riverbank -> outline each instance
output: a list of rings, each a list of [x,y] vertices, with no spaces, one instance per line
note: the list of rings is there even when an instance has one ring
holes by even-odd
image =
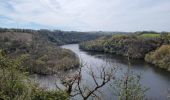
[[[166,70],[170,71],[170,45],[162,45],[161,47],[152,52],[148,52],[150,53],[146,54],[145,58],[145,62],[146,61],[159,67],[163,69],[167,69]]]
[[[107,38],[109,37],[104,37],[94,40],[81,43],[80,44],[80,48],[83,50],[91,51],[104,52],[114,54],[116,54],[128,57],[134,59],[144,59],[147,54],[153,51],[154,51],[163,45],[168,44],[166,45],[170,44],[170,37],[169,35],[164,33],[165,34],[160,34],[156,33],[158,34],[144,34],[122,35],[112,35],[114,36]],[[157,66],[161,67],[160,64],[156,63],[149,62],[151,61],[149,60],[145,60],[148,62],[156,65]],[[164,67],[165,69],[169,69],[169,65],[168,67]],[[167,55],[165,55],[163,56],[167,58]],[[163,63],[167,63],[166,61],[164,62],[163,60]]]
[[[142,85],[150,89],[146,92],[146,98],[150,98],[154,99],[165,100],[167,96],[167,89],[169,89],[170,88],[169,83],[170,85],[170,78],[169,80],[170,74],[170,73],[166,71],[159,68],[156,68],[154,65],[146,63],[144,60],[140,59],[131,59],[130,61],[132,70],[136,73],[140,75],[141,75],[141,81]],[[85,82],[88,82],[85,84],[91,84],[91,82],[88,75],[89,75],[89,66],[91,66],[94,70],[95,68],[95,73],[98,73],[97,68],[99,68],[104,65],[106,65],[105,67],[109,68],[111,67],[118,66],[121,70],[117,72],[117,76],[121,76],[128,67],[128,58],[119,55],[106,53],[98,52],[88,52],[80,49],[78,44],[71,44],[67,45],[63,45],[62,48],[68,49],[71,50],[76,53],[81,60],[81,61],[85,63],[84,68],[83,66],[82,80],[83,78]],[[109,86],[108,86],[109,88],[108,89],[107,86],[100,89],[102,90],[105,96],[103,98],[106,100],[110,100],[110,98],[113,98],[113,94],[111,93],[114,91],[111,91]],[[43,79],[46,83],[47,81],[46,86],[52,86],[52,77],[48,78],[48,77],[41,76],[43,77],[39,78],[41,82],[43,82]],[[49,82],[49,83],[47,82],[48,80]]]
[[[82,77],[82,82],[85,82],[86,85],[90,85],[92,81],[89,77],[89,70],[90,72],[89,66],[91,66],[94,71],[95,74],[98,74],[98,68],[101,68],[101,66],[105,65],[105,67],[110,68],[110,67],[113,68],[114,66],[118,66],[119,69],[122,69],[117,71],[117,77],[122,75],[124,72],[128,67],[128,62],[129,64],[127,57],[106,53],[98,52],[87,52],[80,49],[78,44],[71,44],[67,45],[63,45],[62,48],[70,50],[76,54],[81,60],[81,62],[85,63],[85,64],[82,69],[83,70]],[[149,64],[145,62],[141,59],[132,59],[130,60],[132,71],[133,69],[134,73],[139,74],[141,77],[141,84],[149,89],[146,93],[146,98],[156,99],[161,100],[166,100],[167,95],[167,91],[166,90],[170,88],[169,86],[170,82],[169,76],[170,78],[170,73],[169,73],[164,70],[157,68],[153,65]],[[60,80],[56,77],[59,75],[36,75],[31,77],[31,79],[32,79],[39,83],[40,86],[51,90],[55,90],[56,88],[56,83],[61,83],[57,81]],[[110,85],[107,85],[100,90],[105,95],[101,97],[105,100],[110,100],[110,98],[113,98],[113,92],[111,89]],[[61,72],[62,76],[69,73],[74,73],[78,70],[76,68],[75,70],[65,71]],[[72,98],[75,99],[80,99],[82,98],[76,97]]]

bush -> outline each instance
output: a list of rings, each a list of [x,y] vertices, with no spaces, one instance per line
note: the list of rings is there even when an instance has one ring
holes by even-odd
[[[68,95],[63,91],[47,91],[38,87],[38,86],[31,82],[26,75],[26,71],[25,73],[22,66],[21,67],[22,61],[22,59],[10,59],[4,55],[6,54],[1,51],[3,50],[0,50],[0,100],[68,100]]]
[[[68,100],[68,96],[66,92],[62,91],[48,91],[40,90],[36,90],[34,96],[33,94],[32,100]]]
[[[145,60],[148,62],[160,67],[161,68],[166,69],[170,71],[170,45],[162,45],[162,46],[153,52],[148,53],[145,57]]]

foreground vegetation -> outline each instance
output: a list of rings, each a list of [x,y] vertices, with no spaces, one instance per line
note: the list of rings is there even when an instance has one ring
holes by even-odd
[[[4,55],[6,54],[1,50],[0,53],[0,99],[3,100],[68,100],[69,97],[65,91],[47,91],[44,89],[39,88],[36,84],[30,81],[27,76],[28,75],[26,71],[23,69],[22,65],[21,65],[24,59],[24,56],[22,56],[22,58],[15,59],[11,59]]]
[[[101,99],[97,95],[98,90],[103,87],[107,84],[111,84],[115,87],[111,88],[118,93],[114,96],[118,96],[119,100],[125,100],[123,99],[130,100],[135,99],[139,100],[143,100],[145,97],[145,90],[142,85],[141,87],[140,80],[131,74],[125,74],[121,79],[117,79],[115,75],[116,69],[106,69],[106,67],[102,67],[100,70],[101,77],[100,75],[98,76],[92,69],[89,73],[90,77],[91,77],[94,84],[93,88],[90,88],[88,84],[86,84],[82,83],[81,73],[83,73],[79,69],[78,73],[68,77],[66,76],[67,79],[63,80],[62,79],[64,86],[67,88],[64,90],[61,89],[57,90],[46,90],[39,87],[38,84],[33,83],[28,77],[29,74],[22,65],[22,64],[26,59],[24,54],[20,57],[16,59],[12,59],[7,57],[3,51],[1,49],[0,54],[0,99],[3,100],[67,100],[71,97],[78,95],[80,95],[81,96],[83,100],[87,100],[91,97]],[[120,91],[115,90],[115,88],[119,90],[120,88]],[[116,82],[115,83],[112,81],[116,80]],[[102,81],[97,81],[97,80],[101,80]]]

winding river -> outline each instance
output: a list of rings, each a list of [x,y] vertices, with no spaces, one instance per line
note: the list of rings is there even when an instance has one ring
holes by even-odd
[[[131,61],[132,70],[136,73],[141,75],[141,81],[142,85],[150,89],[146,92],[146,96],[148,99],[157,100],[168,100],[167,93],[168,89],[170,89],[170,72],[160,69],[141,60],[131,60],[130,63]],[[64,48],[71,50],[76,53],[83,63],[85,63],[85,65],[82,70],[83,70],[82,76],[85,81],[85,82],[90,83],[89,77],[88,77],[87,73],[89,69],[87,66],[91,66],[95,70],[103,65],[104,65],[107,67],[112,67],[114,64],[123,70],[117,72],[120,74],[124,72],[122,71],[128,68],[128,61],[126,57],[120,57],[122,56],[108,54],[92,52],[88,52],[80,50],[78,44],[68,44],[70,45],[65,45],[61,47]],[[56,82],[58,82],[57,76],[55,75],[42,76],[40,75],[34,75],[33,78],[41,85],[39,86],[45,87],[49,89],[54,89],[55,87]],[[112,100],[113,98],[113,94],[108,86],[105,87],[100,89],[105,92],[102,95],[103,99],[106,100]],[[71,70],[70,73],[71,73],[75,70]],[[64,72],[61,74],[65,74]],[[97,71],[94,72],[97,73]]]

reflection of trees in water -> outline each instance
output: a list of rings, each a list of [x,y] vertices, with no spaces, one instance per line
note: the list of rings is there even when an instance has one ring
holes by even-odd
[[[90,55],[94,57],[99,58],[105,61],[111,62],[115,62],[123,64],[128,64],[129,62],[133,65],[138,65],[145,64],[144,60],[140,59],[129,59],[128,61],[128,57],[126,57],[119,55],[115,54],[111,54],[99,52],[93,52],[89,51],[91,52],[86,52],[87,55]]]
[[[91,52],[87,52],[87,54],[97,58],[103,59],[101,60],[105,61],[109,63],[113,63],[112,64],[116,63],[116,64],[121,66],[122,65],[128,66],[129,61],[131,64],[132,67],[133,65],[133,68],[142,69],[145,67],[145,68],[149,68],[157,74],[159,74],[162,78],[166,78],[166,80],[169,80],[170,74],[169,72],[164,70],[164,69],[159,68],[153,65],[146,62],[142,59],[129,59],[128,61],[128,57],[120,56],[122,55],[111,54],[99,52],[93,52],[89,51]]]

